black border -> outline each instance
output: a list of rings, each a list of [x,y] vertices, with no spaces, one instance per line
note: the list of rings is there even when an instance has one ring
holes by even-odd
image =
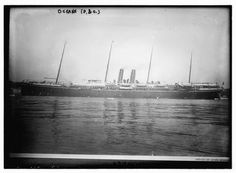
[[[110,168],[114,169],[115,168],[166,168],[170,169],[177,168],[191,168],[200,169],[204,168],[219,169],[225,168],[229,169],[232,168],[232,5],[4,5],[4,28],[3,32],[4,40],[4,168],[39,168],[41,169],[48,168]],[[79,8],[84,7],[90,8],[95,7],[102,8],[106,7],[119,8],[140,8],[144,7],[149,8],[225,8],[229,10],[229,38],[230,66],[230,100],[230,110],[229,139],[229,154],[230,158],[228,162],[207,162],[199,161],[195,162],[189,161],[142,161],[112,160],[74,160],[66,159],[68,160],[48,159],[14,159],[9,157],[9,150],[8,145],[11,141],[10,142],[11,128],[12,124],[11,124],[9,115],[10,109],[9,98],[8,98],[10,86],[9,81],[9,46],[10,12],[10,8]]]

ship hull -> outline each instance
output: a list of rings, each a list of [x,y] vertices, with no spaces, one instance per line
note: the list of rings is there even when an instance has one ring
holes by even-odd
[[[154,99],[158,98],[177,99],[213,99],[220,98],[220,91],[215,90],[215,91],[197,91],[175,90],[130,90],[108,89],[95,89],[89,88],[83,89],[64,87],[43,86],[31,85],[22,85],[21,87],[20,85],[21,93],[22,95],[27,96],[57,96],[78,97],[94,97],[115,98],[152,98]]]

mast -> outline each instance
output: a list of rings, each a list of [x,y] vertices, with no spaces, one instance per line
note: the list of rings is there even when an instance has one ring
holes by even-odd
[[[152,47],[150,59],[149,66],[147,79],[146,83],[148,83],[149,79],[150,72],[152,59],[153,51],[153,47]]]
[[[191,56],[190,65],[189,78],[188,84],[189,83],[191,82],[191,75],[192,63],[192,53],[191,51]]]
[[[105,79],[105,84],[107,82],[107,78],[109,67],[111,55],[112,47],[112,45],[114,41],[112,41],[111,44],[110,48],[108,61],[106,70]]]
[[[64,54],[66,43],[66,41],[65,41],[62,54],[59,67],[56,79],[56,83],[57,85],[60,73],[62,62]]]

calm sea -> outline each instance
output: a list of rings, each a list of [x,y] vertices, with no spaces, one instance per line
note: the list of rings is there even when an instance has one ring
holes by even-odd
[[[65,97],[54,97],[27,96],[19,98],[12,103],[12,115],[14,127],[12,134],[13,141],[11,147],[11,152],[36,153],[99,154],[149,155],[172,156],[229,156],[229,125],[230,123],[229,104],[228,100],[203,100],[147,99],[121,99]]]

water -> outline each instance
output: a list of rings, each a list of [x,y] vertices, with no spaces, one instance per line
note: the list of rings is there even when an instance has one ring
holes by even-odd
[[[32,97],[29,96],[20,98],[13,103],[12,114],[14,125],[13,140],[11,147],[11,152],[36,153],[96,154],[154,155],[165,156],[229,156],[229,126],[230,120],[228,100],[203,100],[147,99],[123,99],[60,97]]]

